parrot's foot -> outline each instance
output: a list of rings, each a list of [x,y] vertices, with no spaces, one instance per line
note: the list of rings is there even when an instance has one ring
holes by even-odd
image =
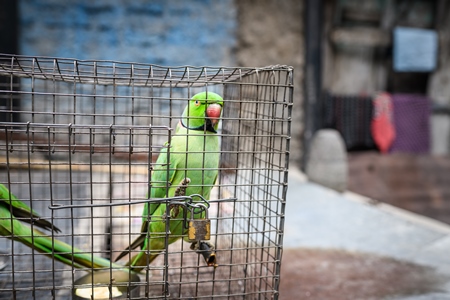
[[[185,196],[186,194],[186,190],[188,186],[191,181],[190,178],[186,177],[180,183],[176,189],[174,195],[177,196]]]
[[[207,265],[210,266],[217,267],[218,265],[216,261],[215,246],[209,242],[207,241],[196,241],[191,244],[190,248],[199,254],[201,254],[204,258]]]
[[[177,187],[174,194],[175,197],[181,196],[185,196],[187,187],[191,181],[189,177],[188,179],[187,177],[183,179]],[[180,212],[180,206],[182,205],[175,204],[171,204],[169,205],[170,215],[173,219],[174,218],[178,216]]]
[[[191,243],[190,249],[196,251],[201,251],[206,250],[201,247],[208,247],[208,250],[213,251],[215,250],[215,246],[211,243],[208,241],[195,241]]]

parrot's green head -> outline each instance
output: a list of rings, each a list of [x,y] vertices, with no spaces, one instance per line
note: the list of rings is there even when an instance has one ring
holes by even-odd
[[[217,133],[223,104],[223,100],[221,96],[212,92],[202,92],[193,96],[184,110],[181,121],[182,126],[191,130],[196,130]]]

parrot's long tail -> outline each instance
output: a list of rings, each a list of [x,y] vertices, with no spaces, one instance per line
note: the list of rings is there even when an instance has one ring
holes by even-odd
[[[162,250],[160,251],[151,251],[155,253],[147,255],[146,251],[143,251],[132,257],[130,261],[127,264],[132,270],[136,272],[140,272],[147,266],[153,262]]]
[[[116,264],[105,258],[99,257],[85,251],[78,249],[55,238],[50,237],[36,229],[33,229],[33,233],[31,236],[31,229],[30,227],[27,235],[14,236],[14,239],[36,250],[37,251],[57,260],[67,265],[77,268],[87,268],[91,269],[108,268],[117,268],[124,269],[123,265]]]

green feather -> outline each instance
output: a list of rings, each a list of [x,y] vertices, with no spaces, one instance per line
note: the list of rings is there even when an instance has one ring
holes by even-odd
[[[36,227],[60,232],[60,230],[48,221],[41,219],[39,215],[18,199],[2,184],[0,184],[0,235],[5,236],[16,241],[20,242],[37,251],[70,266],[77,268],[110,268],[111,266],[117,268],[123,268],[123,266],[112,263],[108,260],[100,257],[94,256],[79,249],[73,247],[53,237],[53,238],[36,229]],[[35,225],[33,229],[28,225],[23,224],[22,221]]]
[[[56,231],[57,232],[61,232],[61,230],[46,220],[41,218],[41,216],[20,200],[15,196],[2,184],[0,184],[0,206],[8,209],[15,217],[20,219],[23,221],[34,225],[43,229]]]
[[[218,94],[202,92],[192,97],[184,111],[175,134],[167,147],[162,150],[156,162],[150,181],[151,190],[150,195],[151,199],[175,196],[175,192],[180,183],[187,177],[191,180],[185,191],[185,195],[200,194],[208,201],[218,174],[219,160],[220,155],[219,141],[216,131],[219,124],[218,120],[214,121],[207,114],[207,110],[214,106],[220,117],[223,100]],[[131,250],[139,247],[143,250],[130,259],[128,265],[133,266],[138,269],[146,266],[154,260],[160,252],[164,250],[167,236],[169,245],[182,237],[185,233],[183,214],[183,209],[179,209],[171,218],[169,225],[169,232],[166,231],[165,215],[167,211],[166,203],[153,203],[145,205],[143,213],[143,223],[141,229],[142,234],[124,251],[120,254],[117,260],[129,254]]]

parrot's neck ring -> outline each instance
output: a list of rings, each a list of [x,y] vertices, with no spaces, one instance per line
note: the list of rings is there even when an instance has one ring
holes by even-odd
[[[204,133],[205,129],[210,132],[217,133],[217,132],[212,125],[210,120],[208,119],[206,119],[206,126],[205,123],[197,127],[189,127],[184,124],[183,120],[180,120],[180,124],[185,128],[191,130],[199,131],[203,131]]]

